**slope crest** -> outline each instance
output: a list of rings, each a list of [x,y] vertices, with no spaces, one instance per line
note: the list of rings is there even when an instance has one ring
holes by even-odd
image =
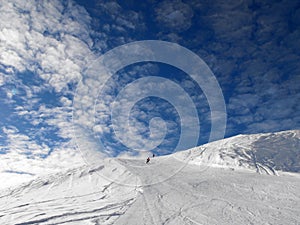
[[[182,152],[177,153],[175,154],[176,158],[186,161],[187,159],[190,164],[236,169],[246,169],[258,172],[263,174],[278,175],[278,171],[298,173],[300,172],[300,130],[294,130],[290,131],[287,131],[272,133],[245,135],[241,135],[217,141]]]

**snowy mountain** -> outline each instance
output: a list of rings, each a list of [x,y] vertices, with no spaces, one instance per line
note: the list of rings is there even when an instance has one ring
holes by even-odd
[[[164,224],[293,224],[300,224],[300,131],[287,131],[276,133],[249,135],[242,135],[218,141],[167,156],[151,158],[150,163],[146,165],[144,160],[136,159],[107,159],[95,165],[85,166],[46,176],[13,188],[3,190],[0,195],[0,224],[115,224],[119,225]]]
[[[189,159],[189,163],[194,164],[207,165],[217,167],[221,167],[235,169],[248,169],[257,171],[258,173],[277,174],[276,170],[288,172],[300,172],[300,130],[296,130],[294,131],[286,131],[275,133],[248,135],[240,135],[208,144],[192,149],[189,151],[181,152],[175,155],[180,159],[183,160]]]

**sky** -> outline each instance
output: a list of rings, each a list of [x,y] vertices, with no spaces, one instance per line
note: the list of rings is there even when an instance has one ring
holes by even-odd
[[[26,174],[30,176],[88,162],[97,153],[97,158],[124,156],[144,157],[149,154],[165,155],[219,139],[236,135],[300,129],[300,1],[280,1],[230,0],[225,2],[221,0],[157,1],[153,0],[139,1],[108,1],[94,0],[42,1],[0,0],[0,172],[12,174]]]

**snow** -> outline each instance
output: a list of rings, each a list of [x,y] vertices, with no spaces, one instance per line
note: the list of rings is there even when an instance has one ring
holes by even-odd
[[[1,175],[1,182],[0,180],[1,185],[1,189],[5,189],[13,186],[17,186],[25,182],[27,182],[33,180],[34,178],[32,175],[23,173],[16,173],[9,171],[2,171],[0,177]]]
[[[272,133],[249,135],[240,135],[214,142],[182,152],[177,153],[175,154],[176,158],[183,161],[187,160],[192,164],[209,166],[210,167],[215,167],[237,169],[245,169],[254,170],[259,173],[277,175],[277,170],[288,172],[300,172],[300,130],[296,130],[292,131],[285,131],[276,133]]]
[[[162,178],[169,177],[178,167],[180,163],[173,158],[169,158],[161,164],[157,162],[150,167],[138,170],[131,170],[140,176],[143,184],[147,185],[143,187],[143,192],[138,194],[137,198],[125,215],[120,217],[115,224],[129,224],[133,225],[144,224],[252,224],[296,224],[300,222],[300,195],[299,191],[300,183],[299,177],[281,176],[269,176],[243,171],[235,171],[217,168],[212,168],[204,170],[199,166],[191,165],[187,165],[180,171],[163,182],[155,182]],[[155,183],[151,185],[146,184]]]
[[[0,195],[0,224],[99,224],[134,225],[201,224],[300,224],[300,175],[299,171],[300,131],[287,131],[272,134],[242,135],[211,143],[185,151],[162,157],[151,158],[150,163],[145,165],[145,160],[120,158],[107,159],[94,165],[87,165],[42,177],[19,186],[3,190]]]
[[[114,218],[124,213],[126,209],[135,198],[136,194],[132,185],[128,186],[120,185],[113,182],[115,178],[120,181],[125,180],[134,180],[126,169],[112,160],[106,160],[100,165],[90,168],[86,166],[41,178],[13,189],[9,189],[2,193],[0,197],[0,224],[58,224],[62,223],[67,224],[82,224],[83,221],[93,221],[98,224],[109,224]],[[103,178],[103,175],[111,173],[110,180]]]

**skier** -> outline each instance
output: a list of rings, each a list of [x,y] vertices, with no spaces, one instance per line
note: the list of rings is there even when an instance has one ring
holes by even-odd
[[[154,159],[155,155],[153,152],[153,157]]]
[[[149,156],[146,161],[146,164],[148,164],[150,160]]]

